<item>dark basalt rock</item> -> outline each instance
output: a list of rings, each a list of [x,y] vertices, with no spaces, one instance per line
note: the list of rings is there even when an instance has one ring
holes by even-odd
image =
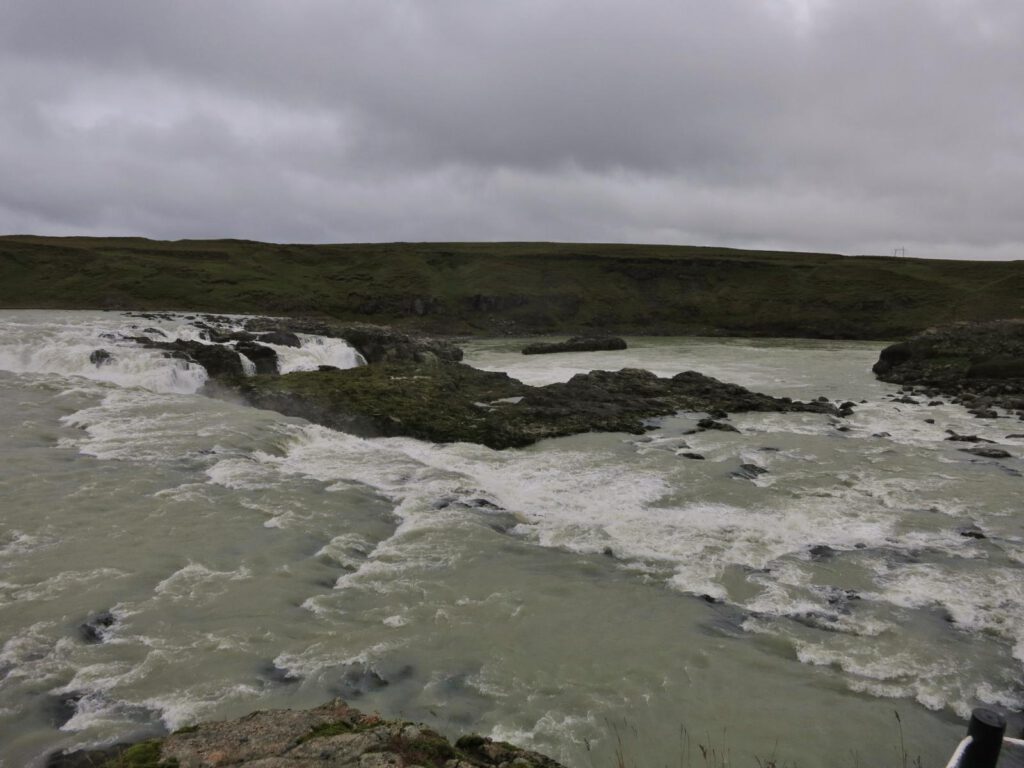
[[[276,375],[278,371],[278,357],[276,351],[269,347],[250,341],[241,341],[236,343],[234,347],[237,352],[244,355],[255,364],[257,374],[265,374]]]
[[[201,342],[188,340],[177,340],[170,342],[155,341],[144,337],[135,337],[134,341],[148,348],[163,350],[168,356],[189,361],[203,366],[211,378],[243,377],[243,370],[241,360],[235,351],[217,344],[205,344]]]
[[[963,452],[976,456],[985,458],[998,459],[1012,458],[1012,455],[1007,451],[1001,448],[987,447],[981,447],[959,449]]]
[[[108,351],[104,349],[95,349],[89,356],[89,361],[98,367],[110,363],[114,356]]]
[[[109,611],[103,611],[89,617],[86,621],[79,625],[79,634],[83,640],[87,643],[93,644],[102,642],[105,638],[106,630],[113,626],[116,621],[115,616]]]
[[[283,330],[276,330],[260,334],[256,337],[260,342],[270,344],[295,348],[301,347],[301,341],[295,333]]]
[[[993,443],[994,441],[983,438],[976,435],[961,435],[952,430],[945,430],[950,436],[944,439],[948,441],[974,443]]]
[[[961,323],[929,329],[907,340],[884,348],[872,369],[879,379],[895,383],[922,387],[934,404],[941,404],[933,398],[941,392],[966,406],[982,419],[996,417],[995,406],[1024,412],[1024,319]]]
[[[272,661],[268,661],[262,667],[260,671],[260,677],[265,680],[278,684],[287,685],[293,685],[301,682],[302,677],[294,674],[287,670],[279,667]],[[326,588],[333,588],[335,583],[334,581],[330,581]]]
[[[376,364],[340,371],[295,372],[283,376],[233,380],[227,383],[253,405],[297,416],[337,429],[363,435],[407,436],[440,442],[477,442],[497,449],[528,445],[541,439],[590,431],[616,431],[642,435],[649,419],[682,411],[808,411],[835,415],[835,407],[827,403],[797,403],[757,393],[689,371],[667,379],[644,370],[596,371],[574,376],[569,381],[540,387],[528,386],[500,372],[482,371],[462,364],[433,362],[429,364]]]
[[[809,548],[808,553],[812,560],[823,560],[832,558],[837,554],[837,550],[827,545],[815,545]]]
[[[622,350],[627,349],[627,344],[624,339],[618,337],[604,336],[592,336],[590,337],[573,337],[563,342],[537,343],[529,345],[523,348],[522,353],[526,355],[558,353],[563,352],[608,351]]]
[[[738,433],[741,431],[733,425],[709,418],[704,418],[699,421],[697,427],[697,431],[707,431],[711,430]]]
[[[759,476],[768,473],[768,470],[755,464],[747,463],[740,465],[739,469],[732,472],[730,476],[740,479],[754,480]]]
[[[683,453],[676,454],[682,457],[693,460],[705,460],[705,456],[699,453],[691,452],[683,452]]]
[[[979,539],[986,539],[986,536],[980,527],[973,523],[969,525],[962,526],[957,529],[957,533],[961,536],[968,538]]]

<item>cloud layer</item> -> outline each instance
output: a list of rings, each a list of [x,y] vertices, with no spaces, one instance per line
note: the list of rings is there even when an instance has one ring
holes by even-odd
[[[906,247],[908,255],[968,258],[1024,258],[1024,3],[1008,0],[646,0],[635,4],[600,0],[155,0],[143,3],[126,0],[6,0],[0,12],[0,231],[64,234],[136,234],[164,238],[225,236],[301,242],[408,240],[562,240],[690,243],[875,253]]]

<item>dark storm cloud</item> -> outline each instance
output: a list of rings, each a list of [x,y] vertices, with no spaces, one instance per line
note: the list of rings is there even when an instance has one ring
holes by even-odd
[[[705,243],[884,253],[903,245],[911,255],[1024,259],[1024,221],[1018,201],[1024,181],[1024,5],[1017,0],[670,0],[629,4],[602,0],[261,1],[175,2],[7,0],[0,12],[0,230],[64,233],[135,233],[158,237],[230,236],[299,241],[451,239],[541,239]]]

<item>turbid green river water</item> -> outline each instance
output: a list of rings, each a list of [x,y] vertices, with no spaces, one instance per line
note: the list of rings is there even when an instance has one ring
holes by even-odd
[[[741,431],[685,435],[702,413],[660,419],[648,435],[586,434],[500,452],[470,444],[436,445],[409,439],[363,439],[199,394],[206,372],[118,338],[118,332],[198,337],[184,319],[146,320],[113,313],[2,311],[0,328],[0,763],[9,767],[38,764],[53,750],[123,740],[264,708],[312,706],[339,695],[361,708],[429,723],[450,736],[474,730],[548,753],[575,768],[613,766],[620,745],[629,766],[706,765],[699,744],[738,767],[768,760],[804,766],[903,766],[902,746],[926,766],[942,764],[962,734],[962,717],[980,702],[1018,710],[1024,703],[1024,479],[1024,423],[1010,419],[976,420],[957,406],[892,403],[870,373],[879,343],[632,338],[629,351],[523,357],[512,340],[468,342],[467,362],[541,384],[595,368],[643,367],[664,375],[693,369],[770,394],[865,401],[847,421],[813,414],[736,414],[730,419]],[[287,370],[359,362],[343,342],[305,337],[301,349],[278,349]],[[946,440],[946,429],[983,436],[1008,447],[1013,459],[979,459]],[[113,352],[113,361],[97,367],[88,356],[97,347]],[[768,470],[749,479],[732,474],[744,463]],[[110,611],[89,636],[80,625]]]

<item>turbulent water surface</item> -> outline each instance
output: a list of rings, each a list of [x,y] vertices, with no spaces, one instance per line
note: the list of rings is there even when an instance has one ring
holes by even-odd
[[[31,765],[51,750],[131,738],[263,708],[312,706],[338,694],[364,709],[428,722],[451,736],[473,730],[542,750],[574,766],[611,766],[619,745],[632,765],[702,764],[697,744],[728,754],[730,765],[757,765],[755,757],[803,765],[901,765],[901,743],[927,765],[941,764],[963,732],[958,718],[981,702],[1019,709],[1024,701],[1024,527],[1020,513],[1024,445],[1018,420],[975,420],[956,405],[893,404],[869,372],[879,344],[636,338],[628,351],[523,357],[515,341],[470,342],[466,361],[540,384],[594,368],[645,367],[663,375],[693,369],[775,395],[866,400],[846,422],[813,413],[734,415],[741,432],[686,434],[701,414],[658,419],[649,435],[587,434],[501,452],[469,444],[434,445],[409,439],[363,439],[199,394],[205,371],[117,338],[118,332],[196,339],[200,332],[183,318],[151,320],[110,313],[4,312],[0,316],[0,758],[5,766]],[[301,349],[277,348],[286,370],[358,364],[357,355],[341,341],[304,337]],[[948,428],[989,438],[1008,447],[1014,459],[979,459],[944,440]],[[744,463],[769,470],[750,479],[732,474]],[[97,347],[114,354],[109,364],[89,362]]]

